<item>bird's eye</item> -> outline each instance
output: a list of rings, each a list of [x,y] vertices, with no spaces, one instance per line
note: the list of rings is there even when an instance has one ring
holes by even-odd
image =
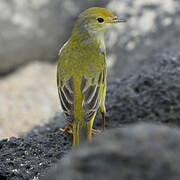
[[[103,23],[104,21],[104,19],[102,18],[97,18],[97,20],[99,23]]]

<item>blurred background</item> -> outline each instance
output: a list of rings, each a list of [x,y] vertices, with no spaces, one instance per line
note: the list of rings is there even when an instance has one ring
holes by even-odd
[[[46,122],[58,112],[61,112],[56,86],[56,69],[57,55],[60,48],[65,42],[70,34],[73,25],[78,14],[84,10],[90,7],[96,6],[109,8],[120,17],[127,18],[129,23],[120,24],[116,26],[106,34],[107,49],[109,72],[109,81],[118,78],[124,78],[138,71],[142,68],[150,68],[142,65],[146,62],[153,63],[154,56],[163,51],[172,51],[180,49],[180,0],[83,0],[5,0],[1,0],[0,3],[0,138],[23,135],[23,133],[27,132],[37,125],[41,125]]]

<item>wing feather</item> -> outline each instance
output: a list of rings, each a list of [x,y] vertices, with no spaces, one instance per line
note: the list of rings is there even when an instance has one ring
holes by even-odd
[[[59,83],[58,90],[60,101],[62,108],[65,114],[67,119],[72,120],[73,118],[73,112],[74,96],[73,83],[73,79],[72,77],[69,79],[63,84],[63,82]]]
[[[84,109],[84,117],[87,122],[91,119],[94,114],[98,109],[100,105],[100,91],[102,80],[102,73],[101,73],[95,78],[90,79],[92,80],[88,80],[88,78],[82,77],[81,85],[81,89],[83,93],[84,97],[82,104],[82,105]],[[98,83],[93,83],[96,82]]]
[[[90,85],[86,91],[84,93],[84,104],[90,104],[97,91],[97,86],[95,85]]]

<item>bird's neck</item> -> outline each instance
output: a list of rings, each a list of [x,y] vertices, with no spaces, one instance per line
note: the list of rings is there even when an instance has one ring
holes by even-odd
[[[77,25],[77,26],[74,27],[73,30],[71,37],[71,39],[87,44],[96,43],[98,44],[100,49],[104,52],[105,52],[105,46],[104,37],[104,33],[102,32],[97,32],[88,30],[85,28]]]

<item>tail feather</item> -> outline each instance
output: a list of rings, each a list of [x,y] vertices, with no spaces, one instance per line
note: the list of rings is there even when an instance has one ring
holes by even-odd
[[[88,122],[84,121],[84,123],[81,122],[83,121],[74,121],[73,126],[73,147],[79,146],[78,145],[83,143],[84,141],[91,140],[92,136],[92,129],[94,121],[94,120],[96,113],[94,113],[94,114],[90,121]]]
[[[73,145],[74,147],[77,146],[85,141],[87,141],[89,133],[88,123],[80,124],[79,122],[75,122],[73,125]]]

